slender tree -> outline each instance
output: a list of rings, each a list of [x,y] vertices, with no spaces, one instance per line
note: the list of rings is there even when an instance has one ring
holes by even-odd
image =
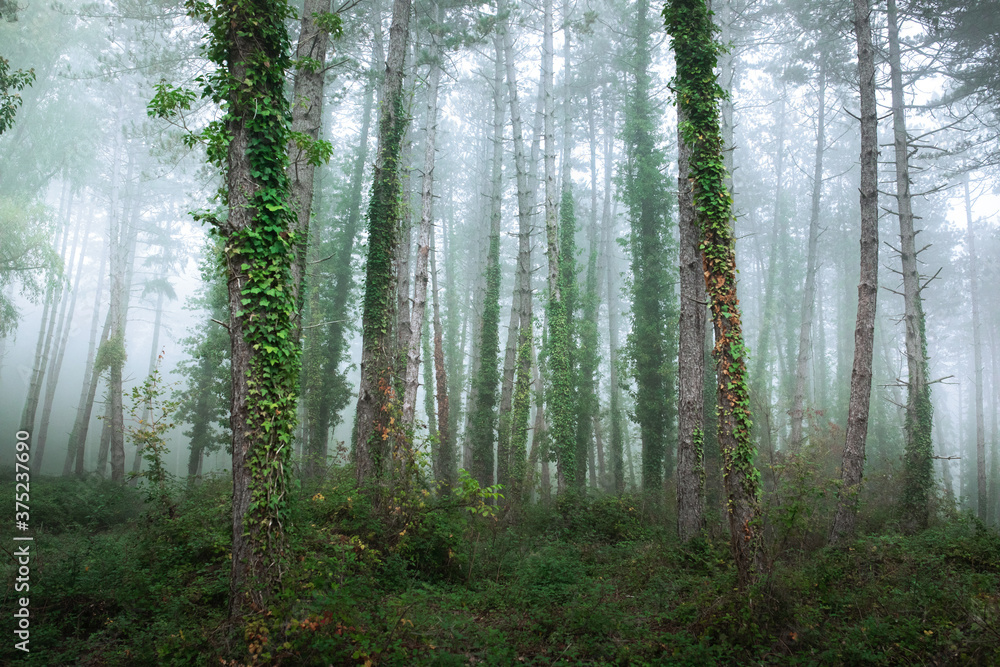
[[[989,521],[990,512],[988,498],[985,432],[982,343],[978,271],[968,173],[966,172],[963,183],[964,187],[966,218],[966,241],[969,260],[969,291],[971,300],[973,345],[976,439],[976,480],[977,516],[984,522]]]
[[[823,176],[823,161],[825,149],[826,63],[825,53],[821,53],[817,81],[817,122],[809,228],[807,246],[807,257],[805,281],[800,309],[801,314],[799,332],[794,391],[790,413],[791,424],[790,445],[796,451],[802,444],[802,427],[809,358],[812,352],[813,315],[815,311],[818,255],[818,246]]]
[[[485,273],[486,289],[483,304],[478,367],[473,388],[475,400],[470,419],[470,432],[472,455],[472,474],[483,487],[493,485],[494,476],[498,391],[500,382],[499,363],[499,334],[501,271],[499,261],[502,182],[503,96],[503,78],[504,74],[500,39],[498,35],[494,38],[495,66],[493,81],[493,142],[492,151],[489,244]]]
[[[632,39],[634,45],[629,64],[631,82],[623,130],[625,152],[623,201],[628,206],[630,223],[629,248],[631,256],[633,325],[627,345],[636,383],[635,416],[640,428],[642,447],[642,488],[647,492],[661,489],[664,478],[664,463],[672,474],[672,456],[667,456],[668,430],[672,427],[674,387],[673,355],[676,315],[671,286],[666,270],[674,251],[667,226],[668,197],[664,176],[666,160],[662,150],[657,146],[656,129],[657,121],[651,88],[651,29],[648,0],[639,0],[636,4],[636,15]]]
[[[854,353],[842,475],[838,506],[829,541],[834,544],[854,538],[858,496],[862,478],[869,414],[878,274],[877,177],[877,112],[876,107],[874,49],[872,43],[871,12],[868,0],[853,0],[855,37],[857,42],[860,96],[861,156],[860,202],[861,218],[861,264]]]
[[[909,170],[910,148],[906,125],[898,15],[895,0],[887,0],[890,73],[896,185],[896,196],[900,235],[900,254],[904,304],[905,348],[907,361],[906,442],[903,501],[904,519],[907,528],[912,531],[927,528],[930,499],[933,492],[933,409],[928,373],[928,361],[925,320],[916,246]]]
[[[548,272],[549,301],[546,315],[548,323],[548,344],[547,355],[550,378],[550,387],[546,397],[549,410],[549,438],[557,458],[557,472],[560,490],[565,490],[575,477],[576,471],[575,411],[573,403],[573,373],[571,359],[572,342],[569,316],[564,298],[561,264],[562,259],[559,235],[559,217],[556,199],[553,88],[553,21],[552,0],[545,0],[543,42],[544,140],[545,221]]]
[[[431,17],[432,23],[429,27],[431,41],[425,128],[423,172],[421,182],[421,213],[414,276],[414,286],[411,315],[412,334],[408,342],[404,377],[403,422],[405,426],[413,426],[420,360],[420,340],[424,325],[428,278],[427,271],[433,220],[433,196],[438,107],[438,94],[442,72],[441,55],[438,33],[439,6],[435,1],[431,7]]]
[[[682,541],[688,541],[701,530],[704,520],[704,506],[705,478],[703,440],[704,427],[703,402],[705,362],[706,313],[705,304],[707,300],[699,247],[700,242],[690,173],[691,147],[683,140],[682,129],[685,119],[682,109],[678,109],[678,128],[679,261],[680,306],[679,310],[678,399],[677,497],[678,535]]]

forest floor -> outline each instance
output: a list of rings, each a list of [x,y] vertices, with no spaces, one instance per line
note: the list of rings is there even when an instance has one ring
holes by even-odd
[[[706,537],[684,547],[673,537],[670,517],[642,505],[638,496],[599,496],[531,507],[517,515],[489,509],[477,487],[441,496],[419,489],[376,522],[347,470],[335,469],[328,480],[297,490],[283,589],[266,613],[233,636],[226,631],[231,487],[227,477],[210,477],[195,487],[151,492],[101,482],[46,478],[33,479],[32,516],[35,537],[30,579],[31,653],[16,651],[10,638],[0,649],[0,664],[42,665],[1000,665],[1000,537],[971,517],[950,513],[916,536],[903,536],[886,524],[842,549],[825,548],[812,508],[769,513],[769,575],[751,590],[739,591],[722,528],[711,526]],[[5,614],[16,605],[14,557],[5,560]],[[797,524],[788,517],[813,516],[809,523]]]

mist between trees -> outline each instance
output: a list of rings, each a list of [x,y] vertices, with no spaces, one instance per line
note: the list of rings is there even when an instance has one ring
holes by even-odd
[[[38,528],[68,542],[49,564],[48,610],[92,594],[69,573],[87,558],[79,540],[139,538],[144,547],[123,559],[152,582],[170,570],[149,555],[177,538],[200,588],[188,641],[154,611],[103,601],[93,616],[155,618],[166,640],[122,635],[84,623],[51,646],[129,665],[130,655],[213,655],[236,664],[431,664],[443,628],[405,629],[414,590],[410,577],[473,587],[557,575],[541,605],[573,606],[558,586],[598,580],[587,539],[613,550],[628,542],[657,552],[649,571],[701,562],[742,617],[710,659],[728,663],[808,652],[852,665],[839,639],[906,612],[876,612],[822,635],[819,620],[785,610],[810,553],[833,562],[854,550],[892,548],[902,564],[925,543],[963,556],[984,579],[956,593],[947,630],[913,626],[911,639],[871,639],[871,654],[890,660],[901,644],[924,658],[988,664],[998,635],[997,557],[971,556],[1000,526],[1000,310],[990,288],[1000,283],[1000,81],[996,69],[1000,15],[989,1],[612,0],[466,3],[455,0],[102,2],[47,5],[0,0],[0,431],[29,431]],[[676,598],[700,612],[647,647],[647,613],[628,606],[618,582],[613,606],[621,614],[595,645],[567,655],[583,664],[659,663],[682,649],[694,665],[724,617],[707,599]],[[499,622],[518,658],[555,664],[573,644],[569,616],[532,644]],[[309,562],[339,562],[334,589],[370,579],[382,593],[318,593]],[[68,497],[99,505],[74,523],[56,516]],[[491,640],[474,632],[459,656],[491,656]]]

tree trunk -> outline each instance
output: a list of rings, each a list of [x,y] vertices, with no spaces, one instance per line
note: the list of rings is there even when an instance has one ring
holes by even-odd
[[[967,227],[966,240],[969,256],[970,294],[972,310],[973,358],[975,378],[976,465],[977,515],[984,523],[989,521],[989,513],[986,459],[984,405],[983,370],[978,275],[978,266],[975,247],[975,238],[970,197],[968,172],[964,179],[964,185]]]
[[[499,260],[499,241],[501,217],[502,178],[503,106],[503,65],[499,35],[494,35],[495,63],[493,86],[493,121],[489,248],[485,273],[486,283],[480,331],[479,360],[473,391],[476,397],[474,410],[470,408],[472,463],[472,473],[482,487],[492,486],[494,478],[494,449],[497,423],[496,408],[499,379],[499,302],[501,279]]]
[[[504,17],[501,27],[513,142],[518,212],[518,254],[513,303],[512,307],[500,407],[500,445],[504,444],[505,436],[510,438],[510,482],[522,483],[525,473],[525,457],[527,425],[523,424],[524,432],[515,434],[521,426],[517,421],[527,419],[526,409],[530,409],[530,394],[521,397],[520,414],[514,408],[515,365],[518,385],[531,382],[531,360],[530,351],[532,346],[531,243],[532,211],[534,204],[534,181],[529,177],[516,75],[516,65],[513,49],[513,37],[509,28],[506,0],[499,0],[498,11]],[[506,419],[504,414],[513,411]],[[528,468],[533,474],[533,465]],[[508,368],[508,360],[513,361]],[[515,355],[510,354],[513,347]]]
[[[558,488],[561,492],[575,475],[575,435],[572,399],[573,388],[571,363],[569,358],[571,343],[566,308],[562,297],[560,275],[560,252],[558,234],[558,213],[556,199],[553,84],[553,19],[552,0],[545,0],[543,47],[545,222],[548,269],[549,305],[547,316],[549,329],[548,342],[548,365],[552,383],[547,396],[551,429],[550,443],[557,456]]]
[[[905,118],[898,21],[895,0],[887,0],[890,71],[897,200],[900,235],[900,250],[904,303],[905,340],[907,361],[906,446],[903,499],[904,527],[911,531],[927,528],[931,496],[934,490],[932,429],[933,411],[929,382],[925,325],[916,248],[909,175],[909,146]]]
[[[410,0],[394,0],[388,55],[384,83],[383,103],[380,108],[378,151],[368,217],[369,243],[362,322],[363,346],[356,424],[356,474],[359,485],[371,481],[383,485],[391,451],[387,448],[390,431],[391,408],[396,402],[392,359],[394,337],[391,325],[396,283],[393,273],[393,263],[396,255],[402,191],[399,160],[407,122],[403,101],[403,67],[409,31]]]
[[[811,338],[816,297],[817,247],[820,233],[819,222],[823,176],[823,160],[825,149],[825,115],[826,61],[825,54],[820,54],[817,102],[818,107],[816,139],[810,221],[809,228],[805,285],[802,295],[800,324],[794,393],[790,413],[791,424],[790,445],[793,451],[798,451],[802,443],[802,433],[803,409],[806,387],[808,364],[812,348]]]
[[[361,215],[364,175],[368,154],[369,135],[376,87],[376,62],[373,62],[368,74],[362,107],[361,125],[357,149],[352,167],[350,185],[346,202],[347,220],[343,227],[333,275],[333,297],[331,307],[331,320],[327,326],[321,377],[318,389],[320,393],[316,413],[309,424],[313,429],[308,438],[310,450],[305,476],[314,477],[319,473],[321,464],[327,461],[330,429],[337,423],[337,415],[333,413],[333,395],[340,373],[339,369],[344,356],[346,325],[349,320],[348,302],[354,285],[354,272],[352,260]]]
[[[108,249],[105,245],[102,252],[91,322],[88,349],[76,418],[67,443],[67,451],[63,469],[63,476],[69,476],[77,465],[75,474],[82,477],[85,444],[100,372],[95,372],[94,365],[97,346],[97,336],[100,319],[100,307],[103,290],[105,273],[108,257]],[[105,329],[102,333],[100,340],[104,340],[109,332],[110,320],[105,318]]]
[[[664,12],[677,64],[678,106],[683,109],[682,137],[692,150],[689,166],[697,224],[700,230],[705,286],[711,303],[716,343],[713,353],[716,361],[719,445],[722,452],[730,534],[730,545],[736,566],[738,584],[742,589],[755,582],[763,569],[759,521],[758,472],[754,467],[755,449],[750,431],[751,423],[746,367],[747,353],[743,338],[736,277],[736,261],[732,231],[732,199],[725,185],[722,155],[723,149],[718,106],[719,89],[712,74],[718,47],[713,38],[714,28],[710,14],[702,0],[674,0]]]
[[[763,415],[762,419],[758,417],[757,423],[763,423],[764,432],[763,441],[770,450],[773,446],[771,422],[772,408],[772,373],[768,373],[768,360],[775,358],[771,356],[771,342],[772,330],[776,327],[774,308],[774,297],[778,271],[786,256],[787,240],[787,227],[782,212],[784,149],[786,118],[786,94],[783,86],[776,120],[777,128],[777,147],[775,153],[775,196],[770,241],[771,253],[766,275],[755,360],[751,377],[755,389],[753,393],[755,415]]]
[[[89,239],[90,225],[92,218],[88,210],[87,222],[78,224],[78,232],[82,230],[83,238],[79,243],[79,251],[76,261],[76,271],[68,301],[68,309],[65,297],[62,301],[58,327],[55,336],[55,352],[46,379],[46,389],[38,432],[34,442],[34,450],[32,464],[37,474],[41,469],[54,398],[69,337],[78,294],[81,283],[83,264]],[[78,243],[75,238],[74,247]],[[70,270],[71,265],[66,269]]]
[[[450,486],[456,476],[454,436],[452,430],[452,421],[450,417],[449,394],[443,343],[443,330],[440,314],[438,280],[435,239],[436,234],[432,233],[430,255],[433,303],[434,355],[438,434],[439,439],[437,465],[435,472],[435,478]]]
[[[599,299],[598,288],[597,185],[596,155],[597,151],[596,120],[592,93],[587,95],[587,108],[590,156],[591,193],[590,222],[587,233],[589,250],[581,315],[578,326],[580,335],[578,356],[579,360],[577,384],[577,440],[578,474],[585,470],[582,461],[589,462],[591,487],[598,488],[594,446],[594,419],[599,413],[596,376],[599,356],[598,319]],[[578,477],[578,488],[583,486]]]
[[[425,151],[421,189],[421,217],[414,274],[414,294],[410,319],[412,332],[408,342],[404,380],[403,417],[404,426],[413,427],[417,389],[419,385],[420,345],[424,324],[428,282],[427,267],[433,220],[433,187],[438,106],[438,93],[441,75],[441,53],[437,38],[436,27],[439,17],[439,7],[435,1],[432,6],[431,13],[434,23],[430,28],[431,40],[431,58],[428,87],[427,111],[424,147]]]
[[[605,254],[605,285],[608,311],[609,393],[609,413],[610,431],[609,452],[611,460],[611,490],[619,496],[625,492],[622,410],[621,405],[621,389],[618,374],[618,333],[617,306],[619,302],[614,258],[615,238],[615,217],[612,213],[612,173],[614,162],[615,108],[609,99],[604,99],[605,141],[603,158],[604,168],[604,194],[602,210],[602,244]],[[610,87],[605,87],[604,96],[610,96]]]
[[[283,20],[288,7],[280,0],[259,3],[249,14],[245,6],[226,0],[215,9],[222,18],[212,27],[210,53],[217,53],[218,85],[228,107],[224,129],[229,138],[225,158],[217,162],[223,174],[228,215],[218,231],[225,241],[224,260],[226,271],[232,387],[230,418],[232,433],[232,554],[229,587],[229,620],[235,627],[247,613],[263,614],[270,596],[279,588],[285,563],[291,459],[297,409],[301,349],[295,335],[301,313],[293,288],[292,268],[296,258],[297,212],[291,208],[288,174],[289,106],[283,94],[286,71],[291,66],[290,47]]]
[[[678,404],[677,505],[678,535],[682,542],[687,542],[700,532],[704,524],[705,467],[703,446],[704,424],[704,409],[703,402],[705,363],[706,311],[707,298],[699,249],[699,238],[690,173],[691,147],[684,143],[680,128],[684,121],[683,111],[678,109],[678,145],[679,240],[680,250],[679,273],[680,295],[678,372],[679,379]]]
[[[877,121],[874,52],[868,0],[853,0],[854,24],[858,53],[858,69],[860,89],[861,163],[860,197],[861,223],[860,281],[858,288],[858,307],[855,334],[855,346],[842,472],[842,480],[837,511],[831,531],[830,542],[834,544],[853,539],[855,532],[857,504],[864,463],[872,378],[873,341],[878,280],[877,171]]]
[[[292,95],[291,120],[292,138],[288,145],[289,165],[287,171],[290,184],[291,201],[296,218],[293,230],[297,238],[291,276],[293,299],[300,312],[302,307],[311,211],[313,198],[315,168],[322,160],[315,151],[315,143],[318,139],[323,125],[323,101],[326,73],[326,59],[330,36],[317,20],[324,14],[329,12],[331,5],[325,0],[305,0],[302,12],[301,25],[295,56],[299,63],[295,71]],[[294,336],[297,341],[301,336],[302,318],[296,318]],[[305,142],[294,135],[305,135]]]

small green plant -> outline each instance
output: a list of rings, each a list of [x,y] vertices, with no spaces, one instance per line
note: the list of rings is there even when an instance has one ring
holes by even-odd
[[[167,388],[164,384],[158,368],[164,355],[161,351],[153,370],[141,385],[132,388],[129,413],[134,423],[126,427],[126,434],[131,442],[137,447],[147,464],[146,470],[135,475],[146,480],[150,486],[147,492],[149,500],[167,498],[166,484],[168,475],[163,463],[163,457],[168,448],[163,435],[175,425],[170,419],[180,405],[180,401],[166,398]]]

